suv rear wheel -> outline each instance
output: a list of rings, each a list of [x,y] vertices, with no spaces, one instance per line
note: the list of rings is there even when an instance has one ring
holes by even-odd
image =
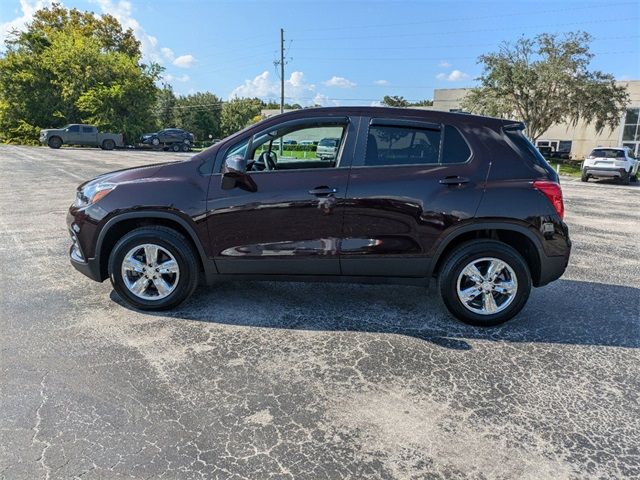
[[[440,293],[447,308],[458,319],[469,324],[479,326],[493,326],[505,322],[517,314],[524,306],[529,296],[532,284],[528,266],[524,259],[515,249],[501,242],[490,240],[478,240],[462,244],[449,254],[442,267],[438,280]]]
[[[620,179],[620,183],[623,185],[629,185],[630,183],[631,176],[631,172],[626,172],[626,171],[621,175]]]
[[[109,259],[109,275],[114,289],[127,304],[142,310],[163,310],[173,308],[190,296],[198,285],[199,268],[193,249],[185,237],[171,228],[159,227],[143,227],[132,231],[119,240],[113,249]]]

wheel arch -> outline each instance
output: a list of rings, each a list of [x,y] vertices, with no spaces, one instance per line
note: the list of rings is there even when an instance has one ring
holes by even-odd
[[[487,222],[459,227],[452,231],[440,242],[432,258],[431,277],[438,274],[446,258],[458,245],[471,240],[483,240],[490,239],[500,241],[514,248],[522,256],[529,267],[533,285],[537,286],[541,284],[543,250],[540,240],[526,226],[504,222]]]
[[[122,213],[108,220],[100,231],[96,243],[95,258],[99,263],[100,280],[108,279],[108,263],[110,254],[118,240],[127,233],[137,228],[148,226],[165,226],[180,232],[191,244],[195,249],[201,270],[204,272],[206,280],[210,282],[213,276],[217,273],[213,261],[208,258],[201,242],[193,227],[184,219],[176,214],[167,212],[147,210],[143,211]]]

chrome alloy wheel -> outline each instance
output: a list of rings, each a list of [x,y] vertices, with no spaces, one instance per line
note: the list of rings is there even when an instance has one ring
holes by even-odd
[[[174,291],[178,284],[180,271],[175,257],[167,250],[159,245],[151,244],[142,244],[131,249],[125,256],[122,262],[121,273],[123,281],[128,290],[136,296],[145,300],[158,300],[166,297]]]
[[[505,262],[496,258],[486,257],[471,261],[461,272],[457,280],[457,295],[461,302],[468,310],[481,315],[490,315],[498,313],[505,309],[512,303],[516,296],[518,288],[517,278],[513,269]]]

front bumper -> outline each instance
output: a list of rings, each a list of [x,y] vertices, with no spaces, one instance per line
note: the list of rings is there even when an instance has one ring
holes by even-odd
[[[625,168],[615,167],[608,168],[602,167],[595,167],[585,166],[583,169],[583,173],[594,177],[619,178],[623,177],[626,173]]]
[[[86,276],[95,281],[102,282],[103,280],[101,274],[99,261],[94,258],[87,258],[82,249],[82,247],[74,228],[78,225],[74,222],[75,218],[71,213],[68,213],[67,218],[67,223],[72,244],[69,249],[70,262],[74,268]]]

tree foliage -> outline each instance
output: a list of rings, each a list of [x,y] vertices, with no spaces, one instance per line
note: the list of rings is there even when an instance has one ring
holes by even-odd
[[[39,128],[58,127],[68,123],[91,123],[104,130],[123,132],[128,141],[133,141],[140,133],[153,125],[153,111],[157,89],[155,85],[161,70],[159,66],[141,64],[140,46],[131,29],[123,30],[118,21],[110,15],[96,16],[92,13],[70,9],[55,4],[51,7],[38,10],[24,32],[14,32],[5,42],[6,52],[0,60],[0,135],[4,141],[35,142]]]
[[[428,99],[422,100],[415,102],[411,102],[407,100],[402,96],[384,96],[382,103],[383,105],[393,107],[402,107],[404,108],[418,106],[433,106],[433,101]]]
[[[409,106],[409,102],[402,96],[384,96],[382,103],[387,106],[394,107],[407,107]]]
[[[532,39],[523,38],[512,44],[504,43],[498,52],[480,56],[478,62],[484,65],[479,87],[472,89],[469,95],[462,101],[462,108],[471,112],[500,117],[514,117],[525,122],[528,136],[534,141],[553,125],[568,122],[575,125],[579,119],[595,126],[596,130],[601,131],[606,127],[616,128],[629,98],[625,88],[616,84],[613,76],[599,71],[589,71],[589,63],[593,56],[589,49],[591,36],[584,32],[575,32],[562,35],[552,34],[541,34]]]
[[[177,98],[174,112],[175,112],[176,126],[186,130],[192,132],[197,140],[202,141],[208,140],[210,134],[212,139],[220,138],[222,133],[221,128],[221,119],[222,99],[210,92],[199,92],[191,95],[181,96]]]
[[[175,127],[176,123],[175,106],[176,108],[177,99],[170,84],[165,83],[159,91],[157,95],[156,114],[157,128],[160,129],[168,127]]]
[[[254,98],[244,98],[240,99],[233,99],[223,104],[221,112],[221,122],[222,134],[226,136],[238,131],[255,122],[258,118],[263,107],[263,103],[260,99]]]

